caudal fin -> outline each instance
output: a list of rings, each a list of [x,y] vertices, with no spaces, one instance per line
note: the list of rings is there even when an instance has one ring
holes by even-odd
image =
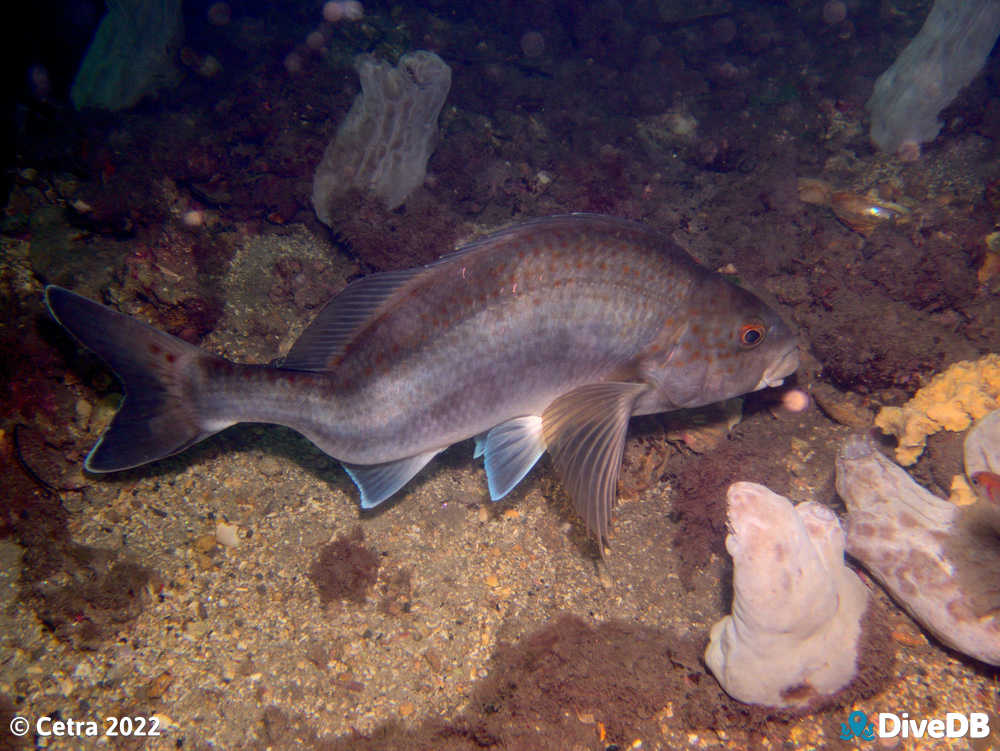
[[[216,432],[217,428],[207,429],[199,422],[194,387],[197,380],[199,360],[212,356],[183,341],[132,318],[57,286],[48,286],[45,291],[46,304],[52,316],[84,346],[102,358],[116,374],[123,384],[125,396],[120,408],[106,431],[87,457],[85,466],[91,472],[109,472],[127,469],[175,454]]]

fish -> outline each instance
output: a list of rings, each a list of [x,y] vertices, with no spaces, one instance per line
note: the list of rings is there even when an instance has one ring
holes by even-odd
[[[432,263],[416,268],[375,273],[351,282],[320,311],[283,358],[270,365],[234,363],[61,287],[47,286],[44,299],[52,316],[81,344],[103,360],[121,381],[125,395],[112,421],[84,462],[93,473],[122,471],[171,456],[239,422],[273,423],[296,430],[341,464],[360,491],[361,507],[370,510],[395,494],[436,455],[455,443],[475,438],[474,456],[483,458],[490,499],[499,500],[517,486],[546,451],[589,532],[602,544],[607,540],[629,419],[633,416],[696,407],[782,383],[799,366],[798,338],[790,325],[753,293],[699,264],[672,240],[644,224],[596,214],[569,214],[525,221],[477,239]]]
[[[980,492],[982,499],[988,502],[998,509],[1000,509],[1000,474],[988,471],[979,471],[973,473],[970,478],[973,484]]]

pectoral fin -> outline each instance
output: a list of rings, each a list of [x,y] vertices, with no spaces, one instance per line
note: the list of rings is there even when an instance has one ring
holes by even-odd
[[[607,536],[611,512],[616,500],[617,484],[627,427],[636,399],[649,387],[644,384],[627,382],[605,382],[580,387],[557,399],[546,409],[542,417],[543,439],[552,455],[554,463],[578,512],[583,518],[589,530],[595,533],[602,545]]]
[[[493,428],[482,438],[477,438],[477,457],[480,453],[485,454],[485,466],[491,500],[496,501],[502,498],[521,481],[545,451],[546,447],[542,435],[542,417],[533,415],[511,419]]]
[[[392,462],[373,465],[356,465],[342,464],[345,470],[357,486],[361,495],[361,506],[365,509],[373,508],[387,499],[400,489],[422,469],[440,450],[435,450]]]

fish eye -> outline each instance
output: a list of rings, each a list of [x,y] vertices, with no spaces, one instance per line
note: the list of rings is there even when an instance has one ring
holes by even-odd
[[[751,323],[745,324],[740,328],[739,337],[741,345],[748,349],[757,346],[764,340],[766,331],[764,326],[760,323]]]

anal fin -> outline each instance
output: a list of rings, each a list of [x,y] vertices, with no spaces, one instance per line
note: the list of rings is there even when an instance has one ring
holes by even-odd
[[[373,508],[392,496],[416,475],[440,450],[434,450],[392,462],[370,465],[342,464],[345,470],[360,490],[362,508],[367,509]]]
[[[484,454],[486,449],[486,439],[489,432],[485,432],[474,437],[474,452],[473,457],[474,459],[478,458]]]
[[[617,485],[628,422],[637,398],[649,388],[646,384],[631,382],[603,382],[580,387],[556,399],[544,412],[542,418],[543,438],[552,455],[555,466],[577,510],[603,547],[609,528],[611,511],[616,501]]]
[[[531,469],[545,451],[546,447],[542,432],[542,418],[534,415],[511,419],[493,428],[483,437],[477,437],[477,455],[485,454],[485,465],[490,495],[493,501],[500,500],[516,486]]]

